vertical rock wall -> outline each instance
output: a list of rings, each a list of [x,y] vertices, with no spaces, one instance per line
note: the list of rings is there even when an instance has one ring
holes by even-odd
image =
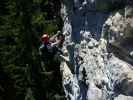
[[[61,66],[61,74],[62,72],[64,90],[66,94],[66,98],[69,100],[132,100],[133,92],[133,85],[132,87],[133,79],[133,72],[132,65],[122,60],[121,60],[112,53],[114,52],[108,51],[108,39],[103,38],[102,32],[103,28],[103,25],[105,29],[105,22],[111,14],[110,10],[111,6],[110,2],[111,3],[117,2],[118,4],[123,2],[122,0],[118,1],[118,0],[83,0],[63,0],[62,5],[61,14],[64,21],[64,24],[63,31],[66,37],[66,40],[64,44],[64,52],[66,52],[66,58],[70,61],[67,61],[71,63],[69,65],[66,61],[62,61]]]

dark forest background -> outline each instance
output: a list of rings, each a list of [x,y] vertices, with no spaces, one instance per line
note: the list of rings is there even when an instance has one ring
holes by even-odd
[[[40,37],[43,33],[44,32],[48,32],[50,36],[51,35],[62,29],[62,21],[60,15],[61,2],[58,0],[0,0],[0,100],[65,100],[63,91],[62,86],[60,73],[59,68],[59,64],[52,63],[50,66],[46,66],[41,64],[41,60],[40,58],[38,49],[41,43],[40,42]]]

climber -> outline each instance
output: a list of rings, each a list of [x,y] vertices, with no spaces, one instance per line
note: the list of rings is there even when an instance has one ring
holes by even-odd
[[[48,63],[48,61],[52,60],[56,54],[63,54],[62,50],[61,49],[63,45],[64,40],[65,38],[63,34],[62,35],[60,31],[58,31],[57,34],[56,34],[53,36],[49,38],[48,34],[46,33],[45,32],[41,38],[42,45],[41,45],[39,49],[41,57],[44,63]]]
[[[49,39],[50,43],[51,41],[52,46],[57,46],[58,48],[62,48],[64,40],[65,40],[65,36],[59,31],[58,30],[57,34],[56,34]]]

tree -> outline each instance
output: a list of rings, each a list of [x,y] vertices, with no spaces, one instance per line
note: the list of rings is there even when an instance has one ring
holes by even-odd
[[[40,42],[39,38],[42,34],[45,31],[52,34],[53,31],[53,33],[62,28],[62,22],[59,11],[60,9],[60,1],[48,0],[15,0],[2,0],[0,6],[1,10],[0,11],[0,22],[2,23],[0,26],[0,47],[1,45],[0,54],[1,67],[0,72],[1,70],[0,76],[4,76],[2,78],[3,81],[0,81],[0,92],[3,92],[0,96],[3,100],[36,100],[42,100],[46,99],[53,100],[50,98],[55,98],[55,94],[63,95],[63,92],[61,92],[62,87],[59,75],[53,74],[52,75],[52,76],[48,76],[47,72],[48,71],[44,70],[44,66],[41,66],[41,62],[40,57],[38,52],[38,48],[40,44]],[[55,69],[50,70],[54,72],[58,71],[56,70],[59,66],[55,67],[56,65],[54,64]],[[56,89],[53,87],[51,88],[52,85],[57,86],[61,89],[60,90]],[[54,80],[49,81],[49,77],[53,77]],[[5,88],[9,85],[9,91]],[[50,82],[51,85],[46,84]],[[45,66],[45,67],[49,68],[49,66]],[[5,93],[8,96],[4,96]],[[55,82],[56,84],[53,85]],[[51,12],[53,13],[48,13]],[[59,69],[58,72],[59,74]]]

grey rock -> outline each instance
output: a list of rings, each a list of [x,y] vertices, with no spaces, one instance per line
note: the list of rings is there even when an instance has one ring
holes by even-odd
[[[97,8],[95,4],[98,3],[98,0],[89,1],[87,0],[81,0],[83,1],[77,0],[64,0],[64,2],[61,12],[62,10],[63,15],[64,25],[63,29],[64,33],[68,32],[71,34],[66,34],[66,40],[64,44],[64,47],[66,47],[68,52],[69,60],[67,60],[72,62],[72,66],[70,66],[64,61],[62,61],[61,66],[61,70],[63,82],[64,89],[66,96],[67,100],[123,100],[132,100],[133,96],[133,87],[132,83],[133,81],[133,77],[132,73],[133,71],[132,67],[133,67],[129,62],[125,61],[118,57],[112,52],[108,50],[109,40],[113,45],[113,43],[118,47],[122,42],[125,37],[125,33],[123,30],[127,29],[127,26],[125,24],[125,17],[118,12],[117,12],[113,15],[109,16],[109,13],[105,13],[102,9],[98,11],[97,12]],[[101,32],[107,32],[111,34],[106,34],[109,38],[107,39],[103,38],[103,33]],[[122,1],[120,0],[108,0],[110,1],[114,3],[116,2],[120,3]],[[102,3],[107,0],[101,0]]]
[[[133,100],[133,97],[129,96],[120,95],[113,100]]]

